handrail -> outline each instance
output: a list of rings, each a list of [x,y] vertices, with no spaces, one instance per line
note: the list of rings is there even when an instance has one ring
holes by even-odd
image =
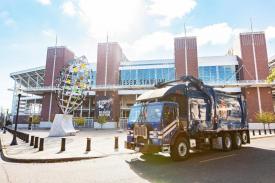
[[[268,86],[270,87],[275,86],[275,82],[272,82],[270,83],[265,80],[240,80],[236,81],[227,81],[207,82],[203,82],[206,84],[215,87],[264,87]],[[154,85],[123,85],[115,84],[111,85],[95,85],[88,88],[87,92],[90,91],[115,90],[130,90],[147,89],[151,89],[155,88]],[[37,91],[54,91],[61,90],[61,89],[56,87],[52,88],[51,86],[45,86],[41,87],[30,87],[22,90],[26,92]]]

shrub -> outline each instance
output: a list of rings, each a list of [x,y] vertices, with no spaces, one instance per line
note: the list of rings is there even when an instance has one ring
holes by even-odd
[[[97,122],[101,124],[101,129],[103,125],[103,124],[107,122],[107,116],[99,116]]]
[[[38,115],[33,115],[32,118],[32,124],[39,124],[40,122],[40,116]]]
[[[275,121],[275,117],[274,113],[270,112],[264,112],[260,113],[256,113],[256,120],[259,122],[263,123],[264,127],[265,130],[265,124],[268,124],[269,127],[269,124],[274,122]]]
[[[85,122],[85,118],[81,117],[76,117],[74,120],[77,126],[84,126]]]

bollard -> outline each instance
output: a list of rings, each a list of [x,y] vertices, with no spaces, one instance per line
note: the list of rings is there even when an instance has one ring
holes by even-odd
[[[252,130],[253,136],[255,136],[255,132],[256,131]]]
[[[265,136],[267,133],[265,128],[264,131]]]
[[[61,145],[61,150],[59,151],[65,151],[65,148],[66,138],[62,138]]]
[[[29,134],[26,134],[26,143],[29,143]]]
[[[44,138],[40,138],[39,147],[39,151],[43,151],[44,149]]]
[[[118,146],[118,137],[116,135],[115,139],[115,143],[114,148],[116,149],[120,148]]]
[[[35,137],[34,144],[34,148],[38,148],[38,145],[39,137]]]
[[[259,135],[261,135],[261,130],[259,130]]]
[[[34,144],[34,136],[31,136],[30,146],[33,146]]]
[[[23,141],[25,141],[26,143],[27,139],[27,134],[23,134]]]
[[[274,130],[274,135],[275,133],[275,128]]]
[[[271,128],[270,130],[269,128],[269,133],[272,134]]]
[[[86,151],[87,152],[91,151],[91,138],[87,138]]]

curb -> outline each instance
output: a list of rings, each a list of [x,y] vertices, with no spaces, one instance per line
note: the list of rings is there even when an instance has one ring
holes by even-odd
[[[85,160],[101,158],[107,157],[107,155],[100,156],[88,157],[74,157],[62,158],[58,158],[40,159],[24,159],[12,158],[6,155],[6,148],[2,146],[2,139],[0,136],[0,148],[2,161],[3,160],[7,162],[20,163],[50,163],[67,162],[76,161]]]
[[[261,136],[251,138],[250,136],[250,138],[251,140],[256,139],[266,138],[271,137],[275,137],[275,135],[263,136],[265,135]]]

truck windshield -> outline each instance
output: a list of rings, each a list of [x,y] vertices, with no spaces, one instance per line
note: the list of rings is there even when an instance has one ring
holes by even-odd
[[[163,107],[163,105],[159,104],[149,104],[145,105],[137,105],[132,107],[130,113],[128,123],[145,122],[160,122],[161,118],[162,111]]]

